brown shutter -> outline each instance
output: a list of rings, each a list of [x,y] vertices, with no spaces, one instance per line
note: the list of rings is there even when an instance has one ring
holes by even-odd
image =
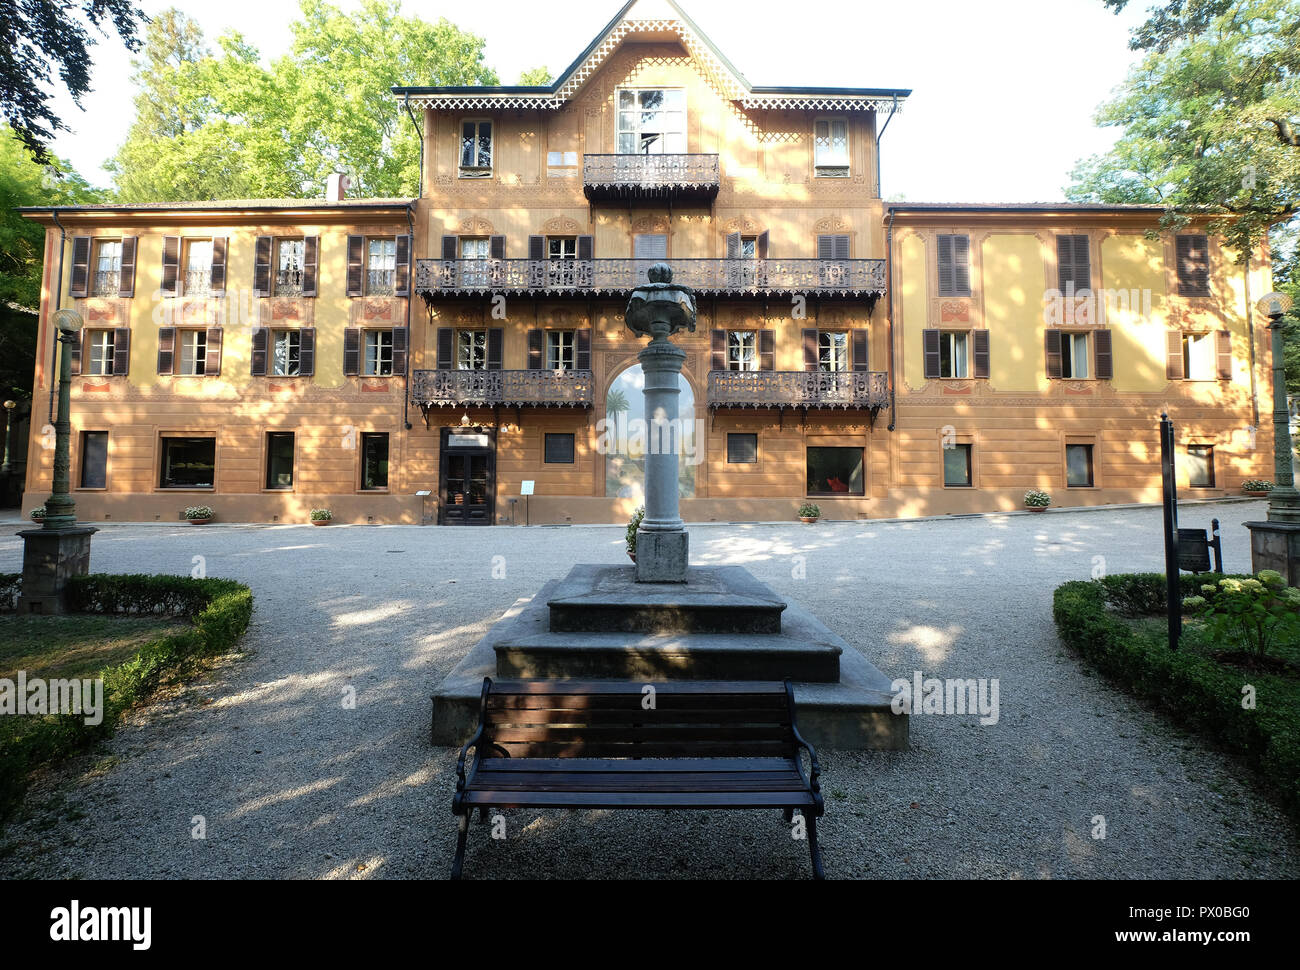
[[[346,293],[348,297],[361,297],[364,293],[364,268],[365,237],[360,235],[347,235],[347,272]]]
[[[412,238],[410,234],[401,234],[396,237],[395,244],[395,274],[394,295],[400,297],[406,297],[410,295],[411,242]]]
[[[1093,332],[1094,340],[1095,366],[1096,378],[1100,380],[1113,380],[1113,358],[1112,333],[1107,328]]]
[[[438,328],[436,335],[436,368],[442,370],[454,368],[453,352],[454,332],[453,328]]]
[[[1176,236],[1176,258],[1179,294],[1185,296],[1205,296],[1209,294],[1208,283],[1208,237],[1204,235],[1188,234]]]
[[[1089,239],[1086,235],[1066,235],[1057,235],[1058,288],[1063,294],[1070,290],[1070,284],[1073,284],[1072,293],[1090,288],[1090,262]]]
[[[503,235],[493,235],[489,237],[489,257],[492,259],[504,259],[506,256],[506,237]]]
[[[269,330],[264,327],[256,327],[252,332],[251,376],[266,376],[268,372],[268,352]]]
[[[360,371],[360,361],[361,351],[360,347],[361,335],[360,328],[344,328],[343,372],[345,376],[357,376]]]
[[[504,328],[489,328],[487,336],[487,369],[492,370],[501,370],[503,363]]]
[[[585,371],[591,369],[591,328],[582,328],[575,331],[575,369]]]
[[[158,333],[158,343],[157,374],[162,375],[169,375],[173,374],[176,331],[176,327],[160,327]]]
[[[955,295],[970,296],[969,236],[964,235],[956,235],[953,240],[953,262]]]
[[[576,249],[578,260],[590,260],[594,258],[594,238],[590,235],[579,235],[577,238]]]
[[[441,238],[441,258],[444,260],[454,260],[458,258],[458,237],[454,235],[443,235]]]
[[[1062,332],[1058,329],[1046,329],[1045,334],[1045,361],[1046,377],[1051,378],[1061,378],[1063,373],[1062,354]]]
[[[720,371],[727,369],[726,352],[726,330],[716,329],[711,331],[711,370]]]
[[[973,376],[978,379],[987,379],[990,375],[990,346],[989,331],[985,329],[975,329],[973,333]]]
[[[123,376],[129,374],[130,348],[130,340],[131,332],[129,328],[122,327],[114,329],[114,353],[112,365],[112,375],[117,376]]]
[[[1230,331],[1217,331],[1217,375],[1219,380],[1232,380],[1232,355],[1231,336]]]
[[[869,331],[860,329],[852,331],[852,370],[857,371],[869,371]]]
[[[528,357],[527,366],[529,370],[539,370],[544,368],[544,331],[540,329],[529,329],[527,333]]]
[[[392,373],[397,376],[405,375],[407,370],[409,341],[407,328],[403,327],[392,328],[393,363],[392,368]]]
[[[757,236],[756,243],[756,257],[759,259],[767,259],[769,248],[769,232],[765,230]]]
[[[546,243],[545,237],[541,235],[528,235],[528,251],[530,260],[542,260],[547,258]]]
[[[1183,380],[1185,375],[1182,344],[1184,339],[1181,330],[1169,330],[1167,334],[1167,349],[1166,372],[1167,380]]]
[[[818,357],[818,329],[804,329],[802,333],[804,365],[805,371],[817,371],[819,362]]]
[[[89,293],[92,238],[83,236],[73,238],[73,251],[71,275],[69,294],[73,298],[86,298]]]
[[[222,341],[223,331],[221,327],[207,328],[206,337],[206,345],[204,371],[205,376],[219,376],[221,371],[222,353]]]
[[[313,237],[304,238],[304,259],[302,285],[302,297],[317,297],[317,282],[319,251],[319,237]]]
[[[938,295],[953,295],[954,289],[952,243],[953,237],[949,235],[938,235],[937,241]]]
[[[179,270],[180,259],[181,241],[179,236],[165,236],[163,239],[161,292],[163,296],[179,296],[180,285]]]
[[[300,329],[300,375],[308,377],[314,376],[315,334],[315,328],[308,327]]]
[[[924,329],[922,333],[924,368],[924,376],[926,380],[938,379],[940,375],[940,331],[936,329]]]
[[[267,236],[259,236],[256,241],[255,248],[255,267],[253,289],[253,296],[258,297],[269,297],[271,290],[271,266],[273,254],[273,237]]]
[[[775,331],[771,329],[759,330],[759,347],[760,369],[764,371],[774,371],[774,355]]]
[[[69,335],[69,340],[64,345],[69,359],[71,376],[77,376],[82,373],[82,338],[84,331],[80,331]]]
[[[224,237],[214,237],[212,241],[212,262],[210,272],[210,289],[213,294],[222,294],[226,290],[227,272],[227,261],[228,239]]]
[[[741,249],[742,241],[740,232],[727,233],[726,240],[726,258],[731,259],[739,258],[741,255]]]
[[[129,236],[123,238],[121,242],[119,297],[124,298],[131,298],[134,294],[134,286],[137,251],[137,237]]]
[[[1063,295],[1067,290],[1067,284],[1072,280],[1073,268],[1073,245],[1074,237],[1070,235],[1060,235],[1056,236],[1057,246],[1058,280],[1058,289]]]

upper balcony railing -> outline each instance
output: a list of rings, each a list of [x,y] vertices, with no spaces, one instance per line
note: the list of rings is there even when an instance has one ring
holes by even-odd
[[[658,259],[536,260],[532,259],[418,260],[416,266],[416,290],[429,300],[437,296],[478,293],[624,294],[648,282],[647,271]],[[878,296],[886,291],[885,261],[881,259],[673,259],[674,280],[705,294],[759,295],[800,293],[809,295]]]
[[[591,407],[594,399],[592,371],[588,370],[473,370],[440,369],[413,371],[410,381],[411,402],[422,407],[494,406]]]
[[[720,182],[719,156],[714,154],[588,154],[583,157],[583,186],[586,197],[593,201],[639,199],[679,199],[712,200],[718,194]]]
[[[707,403],[710,408],[837,408],[876,411],[889,405],[888,376],[885,372],[851,371],[728,371],[710,371],[708,376]]]

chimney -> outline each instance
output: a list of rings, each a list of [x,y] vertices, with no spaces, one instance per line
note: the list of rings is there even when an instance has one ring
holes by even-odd
[[[343,201],[346,197],[350,184],[350,176],[340,173],[333,173],[327,178],[326,201]]]

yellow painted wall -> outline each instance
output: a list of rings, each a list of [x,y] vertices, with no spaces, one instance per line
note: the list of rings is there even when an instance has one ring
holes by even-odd
[[[908,385],[917,389],[924,384],[924,361],[921,331],[928,327],[927,296],[927,270],[925,242],[920,236],[910,235],[901,240],[898,266],[895,275],[896,285],[900,288],[903,322],[906,329],[905,345],[904,376]]]
[[[1154,391],[1166,386],[1166,289],[1165,244],[1159,240],[1153,241],[1138,233],[1110,235],[1102,241],[1100,249],[1102,287],[1108,291],[1121,291],[1130,295],[1127,308],[1121,300],[1108,298],[1107,317],[1114,349],[1114,385],[1118,391]]]
[[[1044,284],[1042,244],[1035,234],[992,234],[983,241],[980,254],[983,270],[981,288],[983,293],[985,322],[990,332],[990,384],[1000,391],[1027,391],[1044,390],[1047,385],[1044,369],[1043,348],[1045,325],[1042,312]]]

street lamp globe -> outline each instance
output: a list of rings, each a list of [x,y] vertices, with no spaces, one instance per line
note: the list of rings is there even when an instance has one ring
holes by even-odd
[[[1293,301],[1289,294],[1277,291],[1266,294],[1256,303],[1256,309],[1263,315],[1268,317],[1275,322],[1286,314],[1292,307]]]
[[[75,334],[82,329],[84,322],[80,313],[70,308],[63,308],[53,314],[52,321],[55,327],[63,333]]]

